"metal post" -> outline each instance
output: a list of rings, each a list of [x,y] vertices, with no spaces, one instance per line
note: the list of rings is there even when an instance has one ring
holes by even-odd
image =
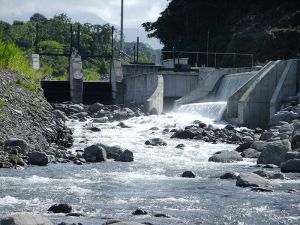
[[[72,54],[73,40],[73,28],[71,23],[70,25],[70,36],[71,34],[70,39],[70,53],[69,51],[70,55]]]
[[[251,59],[252,63],[251,61],[252,67],[252,69],[254,65],[254,61],[253,54],[251,55]]]
[[[120,41],[120,51],[124,50],[123,49],[123,24],[124,10],[124,4],[123,0],[121,0],[121,26]]]
[[[77,49],[80,54],[80,24],[78,24],[77,31]]]
[[[197,59],[196,64],[196,68],[198,68],[199,58],[199,53],[197,51]]]
[[[173,46],[173,64],[175,70],[175,46]]]
[[[217,53],[215,52],[214,56],[215,54],[215,69],[217,66]]]
[[[236,66],[236,53],[233,53],[233,61],[234,59],[233,64],[233,68],[237,67]]]
[[[39,39],[38,41],[39,37],[39,24],[37,21],[36,26],[36,34],[35,49],[35,53],[38,54],[39,54],[38,47],[38,43]]]
[[[207,37],[207,62],[206,67],[208,67],[209,57],[208,58],[209,54],[208,52],[209,48],[209,32],[208,30]]]
[[[134,64],[136,61],[136,47],[135,43],[133,47],[134,57],[134,62],[133,60]]]
[[[111,60],[110,73],[110,77],[109,79],[111,84],[112,67],[114,62],[113,63],[114,55],[114,26],[112,26],[111,37],[112,41],[111,39]]]
[[[139,61],[139,37],[137,37],[137,48],[136,52],[137,60],[137,64]]]

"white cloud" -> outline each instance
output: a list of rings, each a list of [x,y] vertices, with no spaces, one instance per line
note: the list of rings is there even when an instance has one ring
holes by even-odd
[[[50,0],[0,0],[0,20],[13,20],[14,18],[19,19],[25,16],[29,16],[34,13],[38,12],[47,16],[53,16],[54,14],[64,12],[68,14],[85,13],[89,13],[99,17],[110,23],[118,25],[120,22],[120,10],[121,0]],[[161,11],[163,11],[167,4],[167,0],[124,0],[124,25],[129,28],[138,27],[144,22],[149,21],[155,21],[159,15]]]

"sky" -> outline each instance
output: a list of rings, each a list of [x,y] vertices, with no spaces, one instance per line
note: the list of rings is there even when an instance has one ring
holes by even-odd
[[[120,24],[120,10],[121,0],[0,0],[0,19],[9,22],[16,20],[28,20],[32,14],[39,12],[47,17],[51,17],[56,14],[64,12],[76,21],[80,22],[103,23],[103,20],[111,24],[119,26]],[[134,31],[140,36],[143,41],[147,35],[142,31],[141,23],[145,22],[151,22],[156,21],[160,14],[166,7],[168,3],[167,0],[124,0],[124,22],[125,36],[127,31],[127,35],[131,40],[135,35]],[[152,45],[151,40],[149,40],[149,44]],[[155,40],[154,43],[159,44]]]

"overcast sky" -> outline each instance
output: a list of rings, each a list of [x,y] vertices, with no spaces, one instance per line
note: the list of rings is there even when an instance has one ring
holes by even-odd
[[[11,22],[16,19],[28,19],[33,13],[38,12],[48,17],[51,17],[57,13],[64,12],[72,17],[77,14],[79,15],[79,20],[83,21],[87,16],[87,20],[94,20],[98,17],[112,24],[119,25],[120,23],[120,10],[121,0],[0,0],[0,20]],[[156,20],[161,12],[167,7],[167,0],[124,0],[124,25],[128,28],[138,28],[144,22]],[[89,23],[94,21],[85,21]]]

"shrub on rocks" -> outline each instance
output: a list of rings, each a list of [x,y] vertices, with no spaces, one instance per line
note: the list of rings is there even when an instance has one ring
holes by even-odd
[[[289,151],[291,151],[291,145],[289,141],[287,140],[280,140],[282,141],[277,141],[268,143],[263,149],[263,150],[260,155],[257,162],[259,164],[274,164],[279,166],[284,160],[285,162],[285,154]]]
[[[243,159],[239,153],[235,151],[231,151],[223,150],[225,151],[221,151],[217,152],[207,160],[210,162],[227,163],[229,163],[239,161],[243,161]]]
[[[52,205],[48,210],[49,212],[58,213],[70,213],[72,210],[72,206],[71,206],[68,204],[54,204],[56,205]]]
[[[107,160],[107,157],[105,149],[97,145],[93,145],[84,149],[84,151],[83,155],[84,159],[88,162],[102,162]]]

